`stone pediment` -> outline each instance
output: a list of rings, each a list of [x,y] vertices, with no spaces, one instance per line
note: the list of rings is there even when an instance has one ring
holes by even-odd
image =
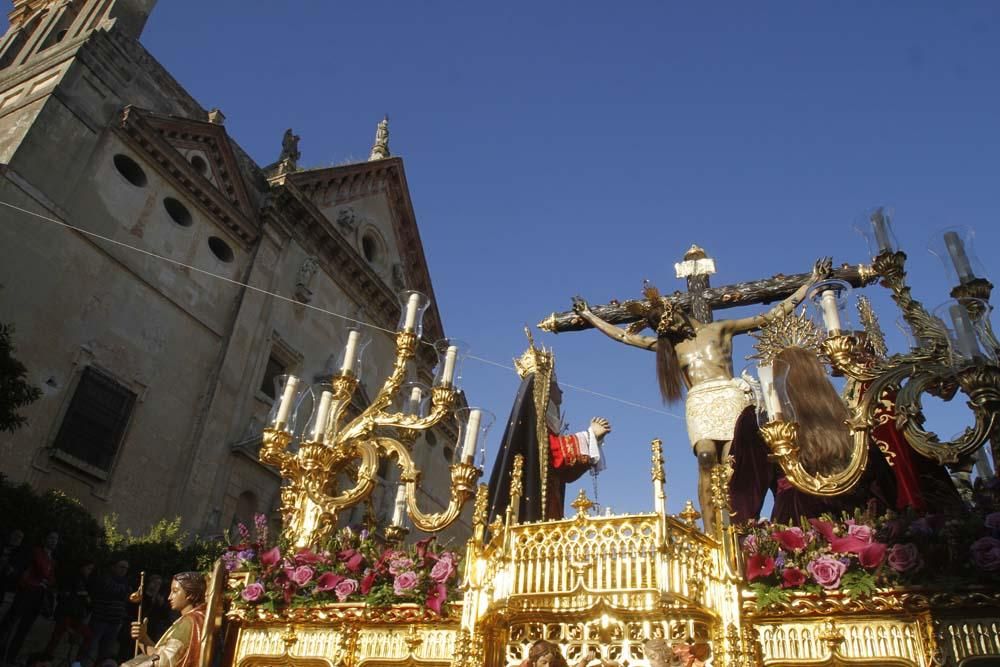
[[[399,250],[403,276],[406,286],[430,296],[433,304],[425,316],[425,339],[432,340],[444,337],[443,327],[437,310],[431,281],[401,159],[397,156],[373,161],[323,168],[301,170],[283,175],[279,179],[291,183],[317,210],[340,206],[379,194],[385,195],[391,212],[393,233]]]
[[[189,192],[194,200],[202,204],[242,240],[249,242],[257,237],[257,207],[245,180],[240,159],[222,125],[161,114],[128,106],[122,113],[120,127],[136,147],[148,154],[180,188]]]

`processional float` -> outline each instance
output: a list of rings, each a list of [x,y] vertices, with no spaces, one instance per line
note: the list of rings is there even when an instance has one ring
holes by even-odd
[[[407,364],[420,344],[420,321],[428,300],[415,292],[403,293],[394,367],[373,401],[354,415],[348,414],[362,348],[360,331],[350,332],[338,374],[325,386],[307,388],[286,377],[263,438],[260,461],[276,467],[286,481],[282,494],[285,548],[313,553],[342,523],[341,514],[372,496],[380,461],[394,460],[402,472],[393,524],[383,531],[390,546],[405,538],[404,515],[420,530],[433,534],[449,526],[473,497],[473,533],[466,545],[458,598],[441,615],[417,604],[376,605],[347,601],[298,606],[232,604],[222,653],[224,661],[237,667],[351,667],[365,665],[515,666],[523,663],[533,642],[542,638],[557,644],[571,665],[593,651],[602,659],[624,665],[986,665],[1000,658],[1000,588],[986,584],[954,590],[899,586],[856,597],[837,590],[795,592],[763,607],[745,580],[746,564],[738,527],[729,520],[729,461],[712,470],[713,532],[707,535],[696,526],[699,514],[690,502],[678,516],[667,513],[661,442],[652,441],[652,513],[596,516],[583,491],[572,505],[575,515],[556,521],[521,523],[517,514],[522,470],[516,464],[511,479],[512,508],[487,526],[487,497],[475,459],[491,417],[481,410],[463,408],[454,381],[460,346],[442,343],[437,374],[428,400],[405,385]],[[965,471],[990,437],[996,462],[1000,400],[999,344],[989,323],[990,282],[973,271],[967,240],[952,230],[944,237],[959,278],[950,303],[931,313],[912,297],[905,280],[905,254],[894,247],[887,217],[879,209],[870,218],[877,246],[871,265],[841,268],[813,291],[827,331],[816,334],[816,348],[835,373],[844,375],[853,455],[844,469],[824,476],[809,472],[798,459],[797,428],[774,356],[763,355],[760,374],[761,430],[772,460],[796,488],[815,495],[835,495],[850,490],[865,467],[874,426],[893,418],[909,446],[927,458]],[[411,451],[417,434],[454,415],[460,421],[448,506],[428,514],[417,505],[420,476]],[[705,319],[714,307],[778,298],[795,290],[808,276],[786,276],[725,288],[709,288],[706,275],[695,276],[690,293],[665,296]],[[847,324],[846,283],[859,287],[877,282],[888,288],[912,334],[911,350],[889,355],[868,301],[861,301],[862,330]],[[943,442],[923,425],[920,400],[925,393],[951,399],[959,391],[965,395],[975,423],[953,441]],[[569,312],[551,315],[541,327],[554,332],[583,328],[579,317]],[[230,596],[246,600],[255,573],[235,571],[229,575]],[[627,302],[593,309],[613,324],[629,321]],[[551,352],[530,346],[538,364],[552,363]],[[783,337],[777,328],[761,335],[773,342]],[[775,327],[798,326],[788,319]]]

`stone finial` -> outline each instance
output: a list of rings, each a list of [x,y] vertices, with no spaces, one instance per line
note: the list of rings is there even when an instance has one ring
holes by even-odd
[[[388,141],[389,137],[388,121],[389,119],[387,113],[383,120],[378,123],[376,132],[375,141],[370,152],[369,161],[384,159],[390,157],[390,154]]]
[[[675,264],[676,277],[681,278],[698,275],[710,275],[716,272],[715,264],[713,259],[707,256],[706,250],[695,244],[694,244],[684,253],[683,261]]]
[[[298,144],[300,139],[299,135],[294,134],[291,128],[285,131],[282,141],[282,149],[279,158],[277,168],[277,174],[283,174],[293,172],[298,169],[297,163],[302,154],[298,149]]]
[[[214,108],[209,111],[207,116],[210,123],[220,125],[224,125],[225,119],[225,115],[219,108]]]

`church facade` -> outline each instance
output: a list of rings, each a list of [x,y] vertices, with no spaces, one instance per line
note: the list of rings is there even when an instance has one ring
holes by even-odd
[[[16,354],[44,395],[22,412],[29,424],[0,439],[0,471],[13,481],[67,492],[98,516],[116,513],[123,528],[141,530],[160,517],[181,516],[185,530],[213,536],[260,511],[277,517],[280,476],[257,460],[261,429],[275,398],[273,377],[287,372],[314,383],[333,374],[349,323],[332,312],[394,330],[401,312],[395,293],[408,288],[434,296],[401,159],[390,156],[383,122],[369,161],[321,169],[299,168],[298,137],[287,131],[278,162],[257,165],[226,131],[222,112],[202,108],[138,41],[155,0],[16,0],[0,52],[0,320],[14,323]],[[450,454],[455,435],[448,423],[418,440],[413,451],[424,476],[420,504],[433,513],[448,504]],[[362,409],[393,365],[392,335],[373,330],[353,408]],[[384,517],[391,511],[395,467],[385,466],[371,511]],[[424,320],[424,341],[445,337],[441,317],[433,303]],[[427,345],[410,372],[428,385],[436,358]],[[468,516],[451,527],[458,537],[469,532]],[[365,509],[358,507],[349,519],[360,522]]]

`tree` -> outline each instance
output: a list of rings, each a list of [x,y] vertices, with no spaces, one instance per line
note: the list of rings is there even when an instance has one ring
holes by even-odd
[[[12,432],[24,425],[27,420],[17,411],[38,399],[41,395],[40,389],[26,382],[27,368],[14,357],[13,336],[13,326],[8,324],[0,324],[0,432],[5,431]]]

